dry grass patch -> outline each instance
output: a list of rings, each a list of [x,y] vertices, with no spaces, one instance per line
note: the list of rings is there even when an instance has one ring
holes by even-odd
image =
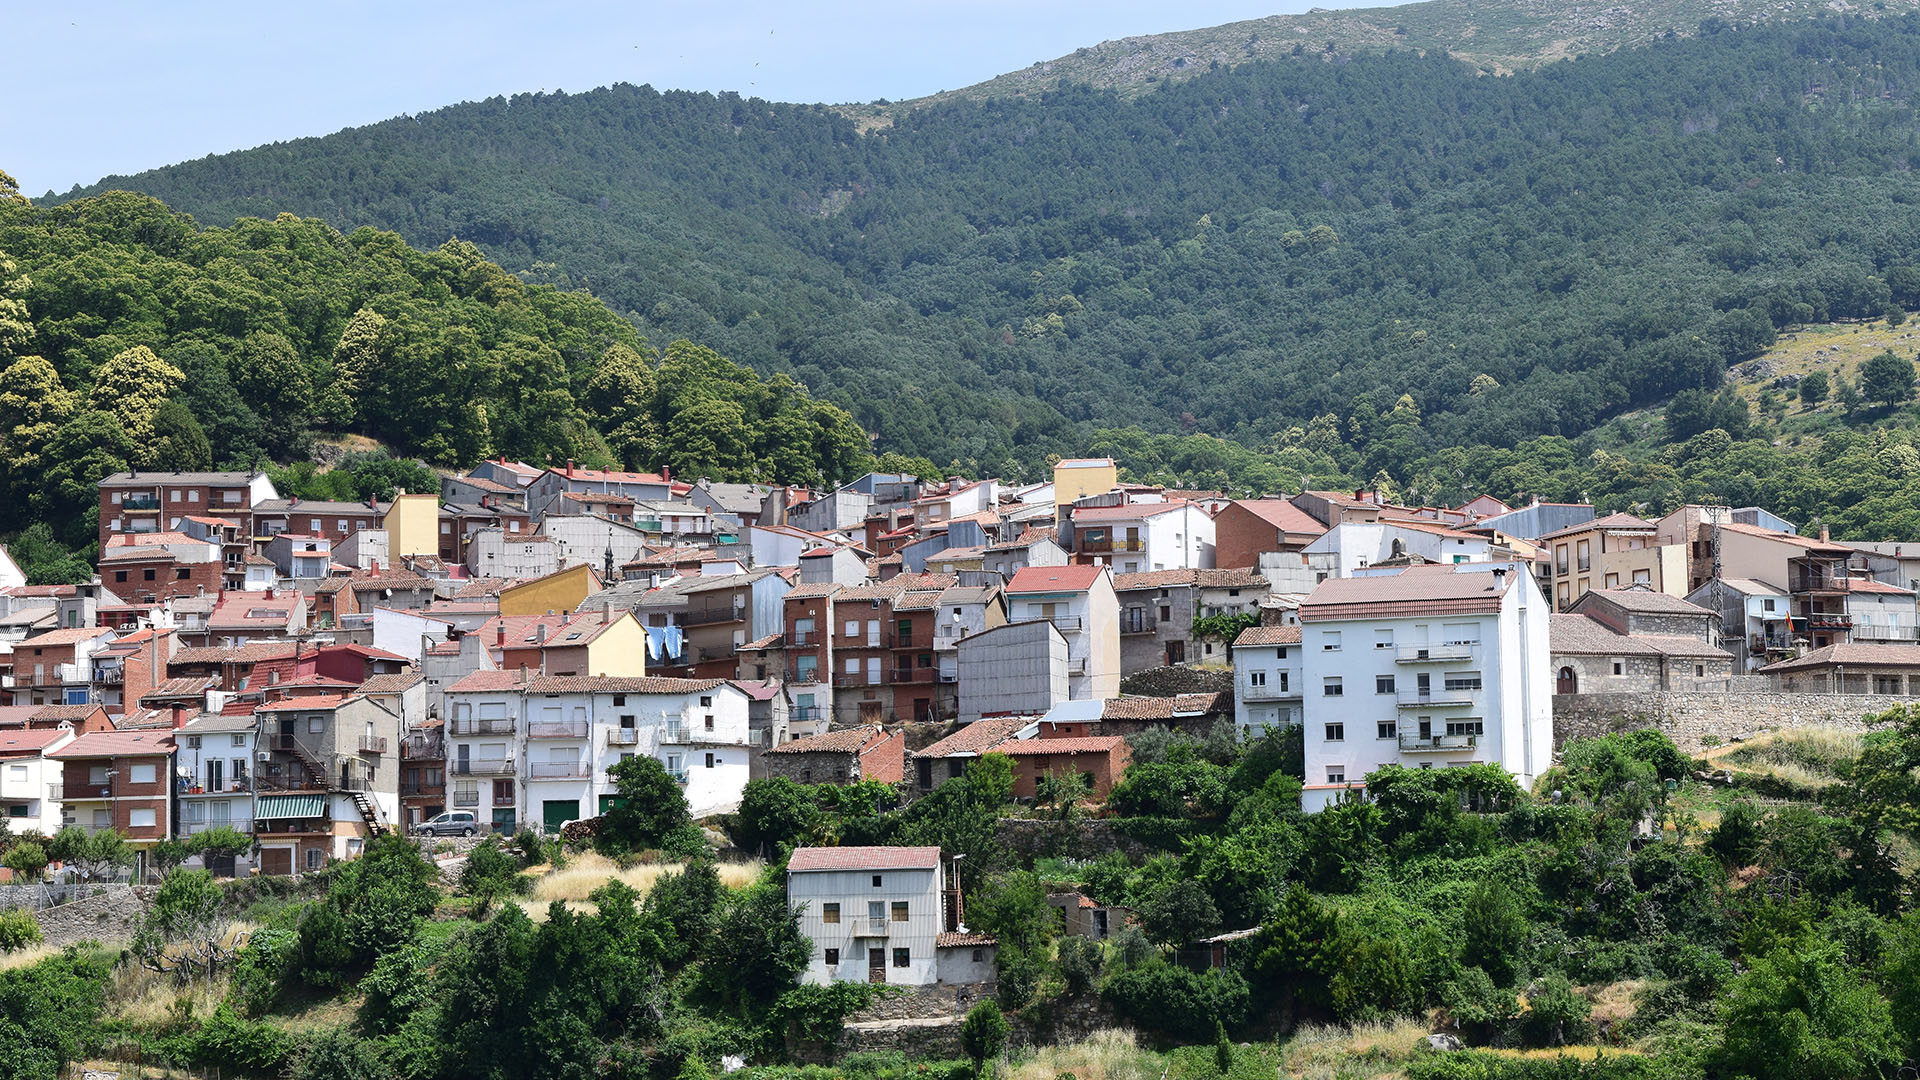
[[[199,978],[184,983],[170,973],[154,972],[136,963],[125,963],[116,971],[108,996],[105,1018],[139,1027],[150,1028],[163,1025],[178,1017],[182,1000],[191,1004],[193,1016],[203,1017],[213,1012],[226,997],[230,980],[224,970],[211,978]]]
[[[1345,1027],[1338,1025],[1308,1025],[1297,1030],[1280,1050],[1284,1068],[1290,1076],[1314,1079],[1353,1075],[1356,1067],[1371,1065],[1379,1068],[1361,1075],[1377,1075],[1407,1060],[1425,1040],[1432,1027],[1425,1018],[1399,1018]]]
[[[1817,788],[1837,781],[1839,763],[1858,757],[1862,743],[1862,733],[1831,727],[1806,727],[1770,731],[1740,743],[1716,749],[1711,756],[1714,764],[1734,770],[1774,776],[1793,784]]]
[[[685,863],[659,863],[635,865],[623,868],[613,861],[595,852],[570,857],[567,866],[536,878],[531,896],[520,903],[535,918],[543,918],[548,905],[555,901],[565,902],[574,910],[591,911],[590,894],[611,879],[619,879],[644,897],[664,875],[684,871]],[[756,882],[765,864],[756,860],[743,863],[719,863],[717,867],[721,883],[731,889],[743,888]]]
[[[1063,1073],[1070,1073],[1079,1080],[1157,1080],[1163,1067],[1157,1056],[1138,1047],[1132,1032],[1118,1029],[1103,1029],[1094,1032],[1081,1042],[1064,1045],[1040,1047],[1028,1056],[1003,1068],[999,1073],[1004,1080],[1053,1080]]]
[[[51,957],[59,955],[63,951],[61,947],[44,944],[40,944],[12,951],[0,951],[0,971],[29,967]]]

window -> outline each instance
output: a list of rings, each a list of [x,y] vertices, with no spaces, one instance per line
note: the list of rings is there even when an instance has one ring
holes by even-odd
[[[872,887],[877,888],[882,887],[883,880],[882,875],[875,874],[871,878]]]
[[[170,492],[170,501],[177,503],[181,501],[182,496],[182,492],[178,490],[174,490]]]
[[[202,736],[189,736],[187,740],[188,749],[200,749],[202,745]]]
[[[1695,664],[1695,674],[1697,678],[1704,678],[1704,664]]]
[[[184,568],[176,568],[175,572],[176,580],[189,580],[191,576],[191,569],[182,567]]]
[[[1397,721],[1383,721],[1377,723],[1377,737],[1381,739],[1395,739],[1397,735]]]
[[[124,570],[115,571],[115,581],[119,583],[125,583],[128,579],[128,572]]]
[[[1327,767],[1326,775],[1328,784],[1345,784],[1345,775],[1344,766],[1339,766],[1331,765]]]
[[[1447,721],[1446,726],[1446,734],[1452,736],[1472,736],[1477,737],[1484,734],[1484,721],[1480,719],[1470,719],[1458,721]]]
[[[1637,569],[1632,572],[1632,582],[1636,584],[1650,584],[1650,570],[1646,569]]]
[[[89,770],[89,785],[106,785],[109,781],[109,768],[105,765],[92,765]]]
[[[1609,573],[1605,575],[1605,583],[1604,587],[1609,590],[1619,589],[1619,575],[1616,573]]]
[[[1338,677],[1326,677],[1323,682],[1323,694],[1328,697],[1343,696],[1343,686],[1342,679]]]
[[[230,745],[234,747],[244,747],[246,744],[246,737],[242,734],[235,734],[230,736]]]
[[[1458,672],[1456,673],[1447,673],[1444,678],[1444,689],[1448,691],[1477,691],[1482,689],[1482,680],[1479,672]]]
[[[306,867],[308,871],[318,871],[322,865],[324,854],[320,848],[309,848],[306,852]]]
[[[699,703],[701,708],[712,708],[712,698],[709,696],[701,696]]]
[[[838,966],[840,950],[836,948],[829,948],[824,950],[824,963],[828,966]]]
[[[1267,682],[1267,672],[1256,670],[1248,672],[1248,686],[1255,688],[1260,688],[1265,686]]]
[[[1278,690],[1283,693],[1288,691],[1289,673],[1284,671],[1278,673],[1279,677],[1279,681]]]
[[[191,503],[198,503],[200,500],[200,492],[196,489],[188,492],[188,497],[187,501]]]
[[[891,903],[890,918],[892,922],[901,923],[909,921],[909,906],[907,901],[895,901]]]
[[[319,734],[324,732],[325,728],[325,721],[324,716],[317,714],[309,715],[308,722],[308,729],[310,734]]]
[[[845,637],[858,637],[860,633],[860,622],[857,620],[847,620],[845,624]]]
[[[157,822],[156,809],[149,807],[144,808],[134,808],[129,812],[128,824],[130,828],[148,828],[155,827]]]
[[[836,902],[822,904],[822,921],[827,924],[838,924],[840,920],[840,904]]]
[[[1344,723],[1329,723],[1325,725],[1325,741],[1344,741]]]
[[[1324,631],[1321,636],[1321,641],[1323,652],[1335,652],[1341,650],[1341,631]]]
[[[1378,675],[1376,679],[1376,694],[1394,694],[1396,689],[1395,684],[1395,677],[1391,675]]]
[[[711,769],[715,767],[715,754],[711,752],[707,752],[704,756],[704,768]]]
[[[897,968],[905,968],[910,966],[911,958],[911,950],[908,948],[895,948],[893,951],[893,966]]]
[[[152,568],[143,569],[143,580],[150,581],[156,580],[156,571]]]
[[[1393,647],[1394,639],[1392,630],[1375,630],[1374,649],[1389,649]]]
[[[129,782],[135,784],[151,784],[156,782],[156,767],[153,763],[133,764],[129,770]]]
[[[1611,670],[1611,674],[1616,677],[1620,677],[1624,675],[1624,660],[1621,658],[1612,658],[1610,662]]]

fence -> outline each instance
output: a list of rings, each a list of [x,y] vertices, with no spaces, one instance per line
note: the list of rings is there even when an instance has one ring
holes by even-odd
[[[0,910],[19,908],[36,911],[59,906],[90,897],[108,894],[113,891],[130,889],[130,871],[122,870],[116,872],[112,879],[81,882],[0,885]]]

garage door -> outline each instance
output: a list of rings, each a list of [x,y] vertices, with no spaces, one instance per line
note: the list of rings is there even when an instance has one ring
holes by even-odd
[[[289,848],[263,848],[260,857],[260,873],[272,875],[288,875],[292,874],[293,852]]]
[[[580,817],[580,804],[578,800],[545,800],[543,804],[543,825],[546,832],[558,832],[563,824]]]

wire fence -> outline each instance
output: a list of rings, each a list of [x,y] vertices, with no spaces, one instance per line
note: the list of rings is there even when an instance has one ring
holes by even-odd
[[[115,879],[51,883],[0,885],[0,910],[21,909],[37,911],[131,888],[129,877],[123,874]]]

